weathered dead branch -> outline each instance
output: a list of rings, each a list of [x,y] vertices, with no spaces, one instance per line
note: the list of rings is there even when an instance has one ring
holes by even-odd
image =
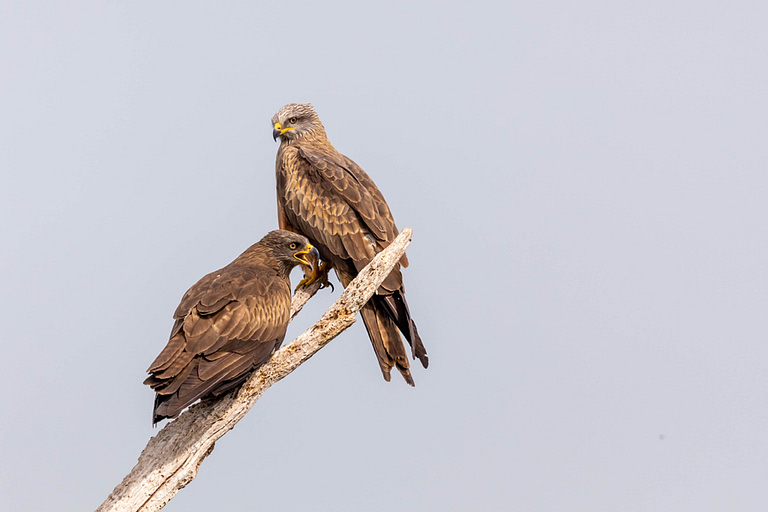
[[[406,227],[387,249],[378,254],[360,273],[319,321],[289,344],[277,351],[269,361],[251,375],[242,387],[216,400],[204,401],[191,407],[152,438],[142,452],[136,465],[99,508],[96,512],[151,512],[159,510],[180,490],[195,478],[199,465],[213,450],[215,442],[235,426],[270,386],[285,377],[354,322],[356,314],[369,299],[402,256],[411,240],[412,230]],[[308,289],[299,291],[292,300],[292,318],[320,287],[318,282]]]

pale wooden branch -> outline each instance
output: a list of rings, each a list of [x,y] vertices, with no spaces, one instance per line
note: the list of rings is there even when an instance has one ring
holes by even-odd
[[[292,299],[290,317],[291,321],[298,314],[309,299],[319,290],[322,283],[320,279],[318,279],[307,287],[296,290]]]
[[[251,375],[241,388],[214,400],[207,400],[193,406],[177,419],[171,422],[150,440],[140,456],[137,464],[97,510],[97,512],[153,512],[159,510],[180,490],[195,478],[199,465],[212,452],[215,442],[235,426],[270,386],[285,377],[354,322],[356,314],[375,292],[405,251],[411,240],[412,230],[406,227],[389,247],[380,253],[363,269],[321,319],[292,342],[275,353],[270,360]],[[319,282],[305,290],[301,290],[294,296],[292,304],[292,317],[318,289]]]

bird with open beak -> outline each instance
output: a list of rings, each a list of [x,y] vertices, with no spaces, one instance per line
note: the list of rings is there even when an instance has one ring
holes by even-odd
[[[156,392],[153,413],[153,423],[176,416],[186,407],[201,398],[218,396],[240,385],[252,371],[264,364],[283,341],[290,318],[291,292],[289,273],[297,265],[311,266],[311,260],[319,257],[318,251],[300,234],[282,230],[276,230],[269,233],[226,266],[203,277],[185,293],[174,315],[174,323],[168,343],[148,369],[150,375],[144,382]]]

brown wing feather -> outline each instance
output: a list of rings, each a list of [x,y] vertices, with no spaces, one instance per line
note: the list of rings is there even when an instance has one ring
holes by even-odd
[[[382,194],[367,174],[352,160],[334,151],[325,151],[303,148],[287,148],[283,154],[281,172],[278,172],[278,208],[292,229],[305,235],[318,246],[324,258],[336,266],[340,260],[351,260],[358,272],[397,236],[398,230],[390,210]],[[402,277],[397,266],[382,284],[382,292],[398,289],[402,286]],[[405,254],[401,259],[401,264],[408,266]]]
[[[287,279],[281,278],[270,269],[230,265],[203,278],[186,292],[175,314],[176,320],[169,343],[150,367],[151,376],[145,380],[158,394],[155,405],[154,421],[174,416],[197,399],[212,393],[216,394],[232,387],[251,371],[265,362],[283,340],[289,319],[290,303],[290,288]]]
[[[183,326],[183,319],[177,319],[174,324],[170,337],[169,342],[149,367],[148,372],[154,372],[166,369],[185,347],[186,342],[183,335],[178,335]]]
[[[282,227],[304,234],[317,246],[323,258],[331,262],[344,286],[380,251],[391,243],[397,235],[398,230],[391,212],[381,192],[368,175],[355,162],[336,151],[328,143],[327,147],[284,147],[278,152],[277,175],[278,217]],[[399,264],[384,281],[379,289],[380,296],[375,297],[360,311],[385,379],[389,380],[390,370],[396,366],[407,382],[412,385],[413,381],[404,347],[397,331],[401,330],[411,346],[413,355],[426,367],[428,363],[426,352],[407,308]],[[403,256],[400,263],[406,267],[409,261]],[[384,302],[394,294],[398,296],[390,302]]]
[[[391,242],[396,235],[396,229],[392,215],[381,193],[364,171],[351,160],[335,152],[323,152],[306,148],[300,148],[299,153],[323,179],[322,183],[334,194],[344,199],[347,204],[351,206],[374,237],[380,240]]]
[[[328,143],[309,146],[282,146],[278,153],[277,173],[278,217],[282,227],[305,235],[317,246],[323,258],[334,266],[344,286],[380,251],[391,243],[399,232],[390,210],[381,192],[371,179],[354,161],[339,153]],[[408,361],[398,330],[402,332],[411,345],[413,354],[426,367],[428,363],[427,356],[405,302],[402,276],[399,264],[380,286],[378,294],[360,311],[384,376],[388,381],[390,369],[396,366],[408,383],[413,384]],[[399,263],[406,267],[408,262],[404,254]],[[385,300],[394,294],[398,295],[390,303]]]

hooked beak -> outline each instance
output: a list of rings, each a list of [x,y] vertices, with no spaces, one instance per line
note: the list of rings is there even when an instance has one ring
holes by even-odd
[[[279,138],[278,137],[286,133],[286,132],[295,128],[295,126],[287,127],[288,128],[283,128],[280,123],[276,123],[274,126],[272,134],[275,141]]]
[[[300,251],[296,252],[293,256],[303,264],[309,267],[312,267],[312,263],[305,257],[309,254],[311,254],[315,261],[319,260],[319,253],[317,249],[310,244],[307,244],[305,248]]]

